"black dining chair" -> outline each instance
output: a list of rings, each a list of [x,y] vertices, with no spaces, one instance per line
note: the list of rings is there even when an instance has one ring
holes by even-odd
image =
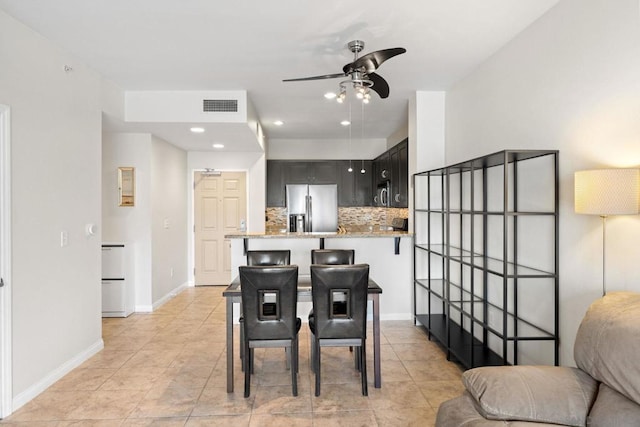
[[[290,264],[290,250],[249,250],[246,252],[247,264],[249,266],[265,266],[288,265]],[[242,327],[244,320],[243,316],[240,316],[239,320],[240,326],[240,349],[239,354],[241,361],[244,357],[244,328]],[[243,370],[244,368],[244,364],[242,364]]]
[[[247,265],[252,266],[263,266],[286,265],[290,265],[290,250],[248,250],[246,254],[247,260]]]
[[[311,249],[311,264],[336,265],[349,265],[354,264],[355,254],[355,250],[351,249]],[[314,359],[313,346],[311,346],[311,356],[310,360],[312,369],[313,369],[313,361]],[[344,307],[344,303],[339,301],[335,301],[336,308],[341,306]],[[308,315],[309,321],[311,321],[313,317],[313,308]],[[311,342],[313,342],[313,337],[310,336]],[[350,347],[350,351],[352,351],[352,347]],[[358,362],[356,361],[356,367]]]
[[[353,249],[311,249],[311,264],[336,265],[343,265],[354,264],[355,252]]]
[[[312,335],[313,359],[313,369],[315,373],[315,395],[320,396],[321,366],[321,348],[329,346],[351,346],[356,348],[356,355],[361,376],[363,396],[368,396],[366,362],[366,323],[369,264],[357,264],[355,265],[311,265],[312,298],[314,315],[309,321],[309,326]],[[346,311],[333,303],[337,301],[345,303]]]
[[[250,397],[250,377],[253,371],[253,348],[261,348],[284,347],[290,349],[291,359],[292,392],[293,396],[297,396],[298,349],[298,333],[302,320],[296,316],[297,304],[297,297],[298,267],[294,265],[288,266],[239,266],[241,295],[244,320],[242,326],[244,330],[244,355],[243,362],[245,378],[244,397]]]

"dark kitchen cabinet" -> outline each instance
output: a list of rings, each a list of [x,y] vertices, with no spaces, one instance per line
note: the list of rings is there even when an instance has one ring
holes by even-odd
[[[372,202],[371,194],[372,190],[372,161],[368,160],[354,160],[350,162],[349,160],[337,161],[338,173],[340,180],[338,183],[338,205],[342,207],[371,206]],[[351,164],[353,171],[349,173],[348,169]],[[364,166],[365,173],[360,173]]]
[[[383,185],[388,182],[389,184],[389,207],[408,207],[408,138],[401,142],[376,158],[373,162],[372,198],[376,196],[377,189],[379,185]]]
[[[268,160],[266,174],[266,205],[269,207],[286,207],[286,184],[338,184],[340,177],[336,160],[318,161],[278,160]]]
[[[337,176],[336,161],[331,160],[327,161],[288,161],[285,167],[285,184],[332,184],[337,183]]]
[[[286,161],[278,160],[268,160],[266,170],[266,205],[269,207],[285,207],[286,203],[285,184],[285,167],[287,163]]]
[[[385,182],[391,179],[391,173],[390,168],[391,164],[390,157],[390,151],[386,151],[375,159],[374,159],[373,163],[374,173],[374,177],[373,182],[376,186]]]
[[[408,207],[408,140],[406,139],[389,150],[390,165],[391,173],[391,188],[390,203],[391,207]]]

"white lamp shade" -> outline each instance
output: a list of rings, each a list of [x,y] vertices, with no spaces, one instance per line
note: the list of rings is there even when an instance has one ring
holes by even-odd
[[[595,170],[576,171],[575,176],[575,213],[600,215],[602,216],[636,214],[640,213],[640,169],[601,169]]]

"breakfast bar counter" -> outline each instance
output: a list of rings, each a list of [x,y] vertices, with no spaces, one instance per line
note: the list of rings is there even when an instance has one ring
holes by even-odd
[[[383,291],[380,304],[380,320],[412,320],[412,288],[411,284],[412,268],[412,247],[413,233],[404,231],[375,230],[326,233],[306,232],[267,232],[263,233],[247,232],[231,232],[224,237],[230,241],[231,272],[230,277],[238,276],[238,266],[246,264],[246,250],[278,250],[287,249],[291,251],[291,263],[299,266],[299,275],[310,275],[311,249],[353,249],[355,253],[355,263],[369,263],[371,277],[375,277],[377,283]]]

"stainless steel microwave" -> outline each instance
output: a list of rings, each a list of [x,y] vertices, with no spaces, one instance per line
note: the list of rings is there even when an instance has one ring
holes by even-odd
[[[377,185],[376,194],[374,197],[374,205],[380,207],[390,207],[390,184],[389,180]]]

